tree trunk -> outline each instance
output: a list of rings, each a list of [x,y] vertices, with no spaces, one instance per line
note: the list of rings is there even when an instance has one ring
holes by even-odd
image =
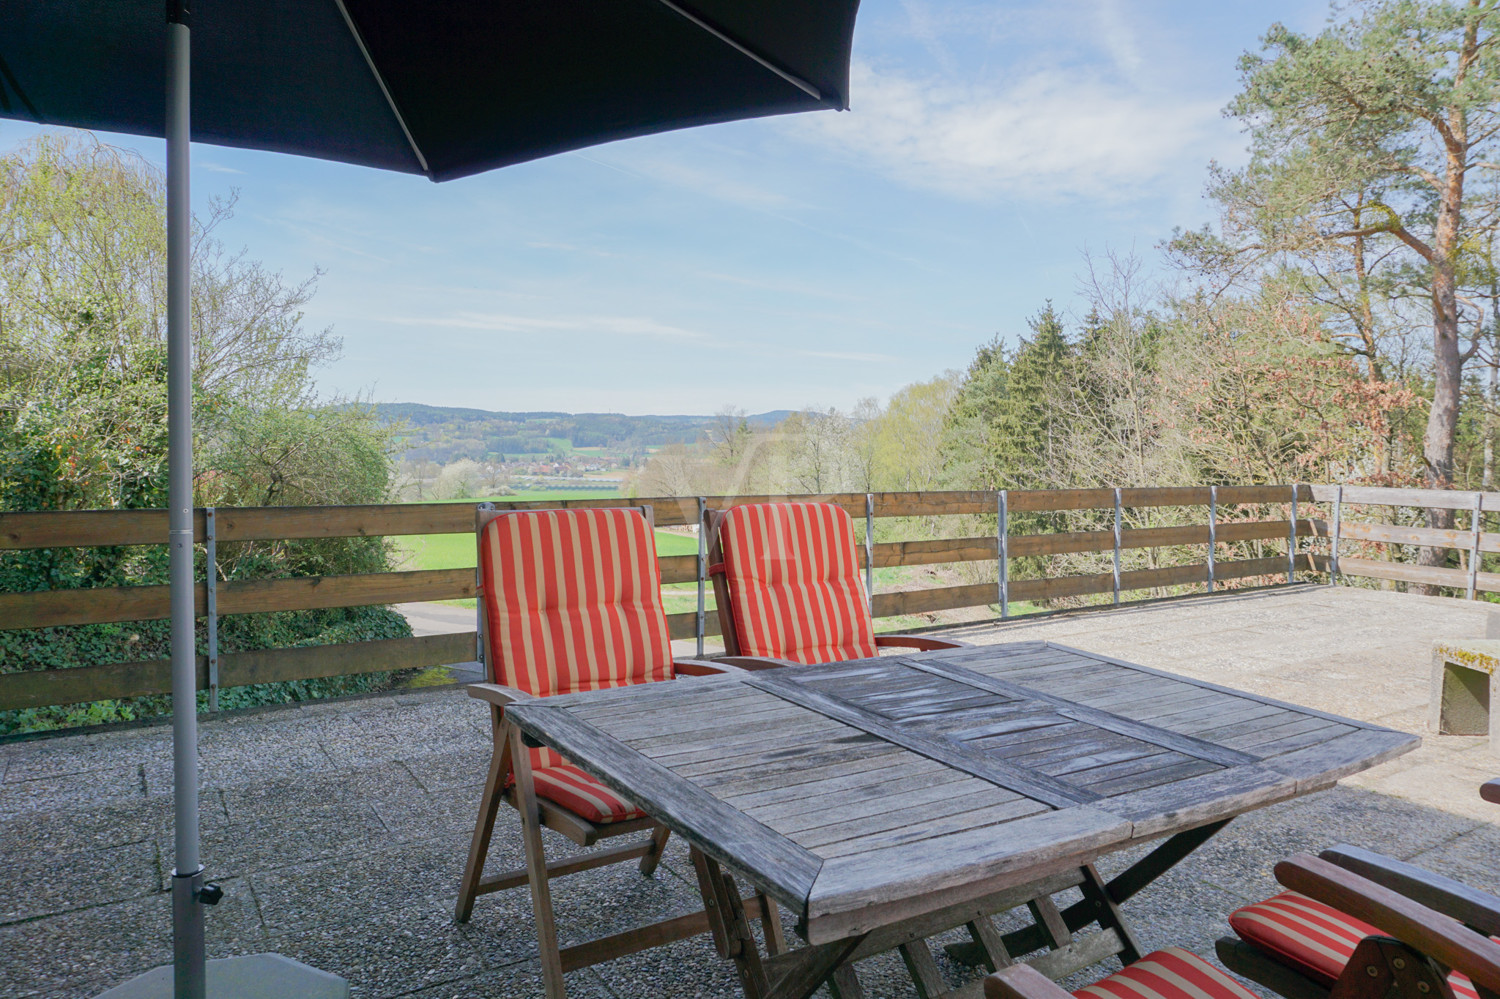
[[[1426,485],[1433,489],[1450,489],[1453,484],[1453,457],[1462,387],[1461,380],[1462,359],[1459,344],[1458,306],[1452,265],[1445,260],[1435,261],[1432,294],[1434,329],[1434,393],[1424,440],[1424,458]],[[1439,567],[1447,564],[1449,551],[1440,547],[1423,547],[1418,550],[1418,565]],[[1455,521],[1454,510],[1428,509],[1429,527],[1452,530]],[[1413,587],[1413,591],[1426,595],[1437,595],[1438,587],[1424,585]]]

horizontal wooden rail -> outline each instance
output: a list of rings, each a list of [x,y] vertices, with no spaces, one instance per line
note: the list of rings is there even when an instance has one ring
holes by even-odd
[[[1339,560],[1339,568],[1342,575],[1407,582],[1458,589],[1467,589],[1469,574],[1467,570],[1457,568],[1435,567],[1343,556]],[[1477,572],[1476,577],[1476,589],[1485,592],[1500,592],[1500,573]],[[1327,571],[1329,567],[1328,556],[1316,555],[1313,563],[1319,571]]]
[[[1114,537],[1112,530],[1012,536],[1008,541],[1009,554],[1014,557],[1113,551]],[[1198,545],[1206,545],[1210,538],[1208,525],[1190,525],[1175,527],[1128,529],[1121,532],[1121,549],[1129,549]],[[1255,540],[1285,540],[1289,533],[1289,521],[1282,520],[1235,523],[1219,523],[1216,528],[1216,540],[1221,543]],[[1304,536],[1311,528],[1311,521],[1298,520],[1298,534]],[[993,538],[991,542],[991,558],[995,555]]]
[[[218,612],[222,615],[362,606],[475,597],[475,581],[473,569],[445,569],[260,580],[238,580],[219,583]],[[132,587],[103,587],[0,594],[0,630],[166,619],[170,616],[170,588],[164,585]],[[195,604],[198,615],[206,613],[206,590],[201,582],[196,587]]]
[[[463,633],[223,654],[220,659],[221,686],[231,686],[310,679],[444,665],[474,660],[476,633]],[[170,693],[171,683],[169,659],[0,674],[0,710],[5,710]],[[199,688],[206,688],[208,671],[206,657],[198,657]]]
[[[1453,530],[1374,523],[1366,523],[1341,520],[1340,535],[1343,541],[1361,541],[1470,550],[1473,536],[1469,529]],[[1484,532],[1480,534],[1479,551],[1486,553],[1500,552],[1500,533]],[[1324,521],[1316,520],[1309,525],[1314,535],[1321,538],[1330,538],[1332,528]]]
[[[1113,573],[1100,574],[1015,580],[1009,582],[1009,595],[1012,600],[1042,600],[1113,592]],[[1207,562],[1181,566],[1125,571],[1120,574],[1121,591],[1206,583],[1208,579]],[[1288,560],[1284,555],[1274,557],[1217,562],[1215,566],[1215,579],[1220,581],[1266,575],[1282,575],[1288,570]],[[1305,556],[1298,556],[1298,568],[1304,570],[1312,568]]]
[[[1081,490],[1015,490],[1008,493],[1007,501],[1011,512],[1054,512],[1070,510],[1114,508],[1114,490],[1110,488]],[[1168,488],[1126,488],[1121,490],[1121,503],[1124,508],[1207,506],[1211,500],[1210,487],[1172,487]],[[1289,484],[1273,486],[1224,486],[1217,489],[1217,501],[1222,506],[1257,504],[1289,503],[1292,497],[1293,487]],[[1299,501],[1312,500],[1311,487],[1297,486]]]
[[[1410,489],[1405,488],[1325,485],[1309,486],[1313,500],[1320,502],[1333,502],[1341,498],[1343,503],[1359,505],[1375,505],[1464,510],[1472,509],[1475,492],[1462,490]],[[1483,492],[1483,506],[1487,512],[1500,511],[1500,492]]]
[[[470,533],[474,528],[474,502],[320,507],[216,508],[217,540],[221,543],[276,540]],[[165,510],[102,510],[0,513],[0,550],[165,544],[168,536]],[[872,493],[874,515],[881,518],[996,514],[998,494],[992,491]],[[657,526],[694,525],[698,514],[696,497],[647,497],[496,502],[501,509],[568,509],[651,505]],[[1079,490],[1011,491],[1007,498],[1011,511],[1051,512],[1113,507],[1113,489]],[[717,509],[752,503],[786,501],[835,503],[859,518],[865,515],[866,493],[839,493],[810,496],[775,496],[707,497],[709,507]],[[1208,505],[1208,488],[1122,489],[1125,507]],[[1289,501],[1292,487],[1288,486],[1221,486],[1217,494],[1220,505],[1283,503]],[[204,540],[204,513],[195,510],[195,538]],[[1298,487],[1303,499],[1312,498],[1308,487]]]

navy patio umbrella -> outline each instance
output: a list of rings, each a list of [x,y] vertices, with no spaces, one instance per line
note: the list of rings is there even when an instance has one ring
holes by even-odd
[[[847,108],[849,54],[858,0],[234,0],[165,0],[131,0],[9,0],[0,11],[0,117],[167,138],[168,197],[169,508],[176,869],[173,873],[174,993],[192,999],[205,995],[204,872],[199,855],[193,580],[191,390],[189,320],[189,141],[286,152],[448,180],[608,141],[704,124],[810,110]],[[247,983],[262,993],[279,985],[263,980]]]

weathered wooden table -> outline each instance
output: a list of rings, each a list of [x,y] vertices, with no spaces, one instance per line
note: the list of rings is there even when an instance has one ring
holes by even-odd
[[[506,714],[528,739],[551,746],[633,800],[689,842],[716,947],[734,962],[750,999],[802,999],[828,980],[843,999],[860,994],[853,961],[898,947],[923,997],[950,995],[924,937],[967,925],[973,943],[950,947],[957,957],[992,968],[1041,949],[1031,963],[1057,978],[1116,953],[1129,962],[1139,949],[1118,907],[1240,813],[1317,789],[1416,747],[1418,737],[1048,643],[1027,642],[655,684],[517,703]],[[788,907],[807,946],[761,956],[730,872]],[[1166,840],[1108,883],[1092,865],[1104,853],[1165,836]],[[1034,924],[1001,936],[989,916],[1029,904]],[[1083,899],[1060,911],[1050,896],[1075,885]],[[955,994],[978,994],[976,982]]]

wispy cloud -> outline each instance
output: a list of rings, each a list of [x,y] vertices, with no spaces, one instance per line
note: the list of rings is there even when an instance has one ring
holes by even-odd
[[[705,339],[706,334],[641,317],[597,315],[587,316],[550,316],[546,317],[472,312],[460,312],[453,315],[393,317],[384,320],[397,325],[469,329],[516,333],[541,333],[564,332],[681,339]]]
[[[1087,199],[1111,203],[1135,197],[1188,167],[1195,175],[1224,145],[1227,130],[1218,116],[1224,100],[1195,94],[1157,93],[1129,87],[1096,71],[1045,69],[1004,81],[956,83],[922,79],[897,71],[881,71],[861,62],[853,68],[854,111],[844,115],[807,116],[788,125],[809,139],[871,166],[907,184],[977,200],[1005,197],[1051,203]]]
[[[194,169],[214,173],[238,175],[243,175],[246,171],[204,159],[200,157],[194,160],[192,165]]]

